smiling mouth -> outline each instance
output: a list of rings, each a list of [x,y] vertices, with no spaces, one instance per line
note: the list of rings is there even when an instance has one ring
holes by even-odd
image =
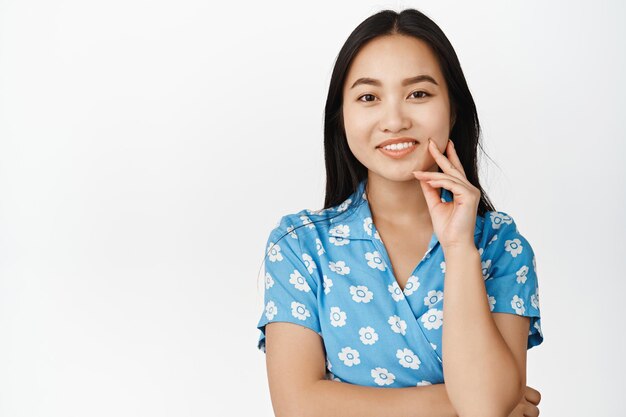
[[[400,147],[395,149],[391,149],[383,147],[376,147],[380,152],[386,156],[395,159],[400,159],[412,153],[418,146],[418,142],[412,141],[414,142],[405,142],[411,145],[403,145]]]
[[[390,145],[382,146],[378,146],[375,148],[379,149],[383,149],[391,151],[402,150],[420,143],[414,140],[407,140],[407,141]]]

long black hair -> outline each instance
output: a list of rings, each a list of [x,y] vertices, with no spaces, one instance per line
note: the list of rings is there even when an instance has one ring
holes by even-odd
[[[481,197],[477,211],[479,216],[495,209],[479,182],[477,163],[477,148],[479,144],[480,127],[475,104],[454,49],[440,27],[424,14],[414,9],[406,9],[398,13],[392,10],[383,10],[369,17],[356,27],[346,40],[336,59],[331,78],[325,107],[324,126],[324,149],[326,173],[326,189],[324,209],[333,207],[341,203],[356,190],[359,183],[367,177],[367,168],[357,160],[348,147],[343,118],[343,87],[352,61],[363,46],[375,38],[388,35],[404,35],[414,37],[429,44],[437,59],[448,88],[453,126],[450,135],[469,182],[481,191]]]
[[[357,26],[344,43],[336,59],[331,78],[325,107],[324,126],[324,149],[326,173],[326,190],[323,211],[334,207],[342,203],[355,192],[360,182],[367,178],[367,168],[355,158],[348,146],[343,119],[343,89],[350,66],[356,55],[365,44],[377,37],[389,35],[403,35],[412,36],[430,45],[438,61],[447,86],[453,122],[450,137],[454,142],[454,146],[469,182],[480,190],[481,194],[477,215],[482,216],[488,211],[496,211],[479,182],[477,163],[477,149],[480,144],[480,126],[475,104],[467,84],[456,53],[450,42],[438,25],[423,13],[415,9],[406,9],[398,13],[392,10],[383,10],[369,17]],[[282,235],[279,240],[294,230],[311,223],[326,222],[331,218],[327,215],[318,220],[305,222]],[[350,209],[366,202],[360,199],[350,203]],[[269,254],[271,247],[266,252],[265,257]],[[335,213],[335,217],[342,213]]]

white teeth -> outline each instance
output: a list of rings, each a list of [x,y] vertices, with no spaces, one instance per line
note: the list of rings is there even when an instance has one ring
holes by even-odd
[[[382,148],[389,150],[400,150],[405,149],[411,146],[415,145],[415,142],[405,142],[407,143],[402,143],[389,145]]]

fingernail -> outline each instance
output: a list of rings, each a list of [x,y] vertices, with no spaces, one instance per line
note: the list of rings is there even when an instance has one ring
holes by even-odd
[[[454,147],[454,144],[452,140],[450,138],[449,142],[450,141],[452,147]]]

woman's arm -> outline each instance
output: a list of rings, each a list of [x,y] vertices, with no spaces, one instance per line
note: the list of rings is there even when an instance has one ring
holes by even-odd
[[[449,400],[444,384],[437,384],[413,387],[397,388],[384,388],[363,386],[327,380],[321,380],[312,384],[306,399],[304,410],[297,416],[308,417],[427,417],[457,417],[457,414]]]
[[[507,416],[518,403],[522,389],[520,373],[514,356],[495,324],[489,306],[482,272],[481,257],[475,245],[444,248],[446,267],[444,286],[444,321],[442,338],[443,368],[449,398],[461,417],[483,416]]]
[[[323,340],[319,335],[303,326],[286,322],[271,322],[266,327],[266,361],[271,399],[274,412],[277,417],[456,417],[457,415],[449,400],[444,384],[397,388],[364,386],[325,379],[326,367]]]

